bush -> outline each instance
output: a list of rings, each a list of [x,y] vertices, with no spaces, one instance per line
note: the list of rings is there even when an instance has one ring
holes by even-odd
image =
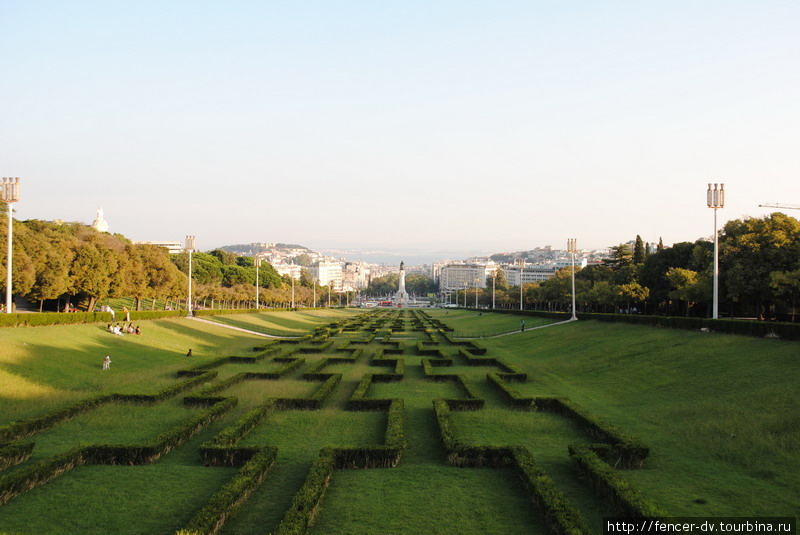
[[[611,465],[627,468],[640,468],[649,454],[649,448],[637,440],[628,436],[621,430],[587,411],[571,401],[563,398],[535,398],[534,405],[538,409],[555,412],[569,418],[593,437],[608,444],[608,446],[600,448],[596,451]]]
[[[22,313],[0,314],[0,327],[16,327],[27,326],[31,327],[40,326],[94,323],[112,323],[112,315],[108,312],[100,312],[56,313],[48,312],[46,313]]]
[[[579,468],[588,478],[599,493],[609,499],[613,505],[617,515],[621,516],[639,518],[662,518],[668,516],[666,512],[661,509],[653,502],[644,496],[626,481],[620,477],[616,470],[603,461],[591,448],[586,446],[579,447],[569,446],[569,452],[570,456]]]
[[[0,445],[0,473],[10,467],[23,463],[29,459],[33,450],[35,444],[32,442],[16,442],[4,445]]]
[[[284,516],[276,531],[276,535],[301,535],[305,534],[317,511],[317,506],[325,493],[334,469],[334,451],[327,448],[321,450],[319,458],[315,460],[301,489],[295,494],[290,507]]]
[[[212,535],[217,534],[225,523],[261,484],[274,464],[277,453],[277,448],[268,446],[260,450],[239,470],[235,476],[216,493],[212,496],[208,503],[193,517],[185,531],[191,534],[204,535]]]
[[[533,398],[525,397],[511,387],[496,373],[488,373],[487,377],[489,384],[495,386],[501,394],[514,408],[526,410],[530,410],[534,408],[535,402]]]

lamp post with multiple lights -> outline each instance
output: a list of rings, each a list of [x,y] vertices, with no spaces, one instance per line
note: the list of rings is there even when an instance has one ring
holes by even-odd
[[[572,320],[577,320],[576,311],[576,303],[575,280],[575,255],[577,252],[577,242],[576,238],[570,238],[567,242],[567,250],[571,255],[571,261],[572,271],[571,275],[572,297]]]
[[[520,299],[520,311],[524,310],[523,309],[523,276],[525,264],[525,259],[520,257],[517,261],[519,272]]]
[[[191,317],[193,316],[192,297],[192,254],[195,248],[196,242],[196,237],[193,235],[186,235],[185,248],[189,255],[188,280],[188,288],[187,311],[187,316]]]
[[[707,204],[708,208],[713,208],[714,212],[714,267],[713,290],[713,308],[712,319],[718,319],[718,288],[719,270],[718,247],[717,216],[717,210],[724,207],[724,184],[713,184],[709,183],[707,191]]]
[[[7,262],[6,304],[6,313],[13,313],[12,290],[12,230],[13,212],[12,203],[20,201],[20,178],[2,177],[2,188],[0,191],[0,201],[6,204],[8,215]]]
[[[495,295],[496,279],[497,271],[495,270],[492,277],[492,310],[496,309],[495,308]]]
[[[262,262],[261,258],[255,258],[254,263],[256,270],[256,310],[259,310],[259,268]]]

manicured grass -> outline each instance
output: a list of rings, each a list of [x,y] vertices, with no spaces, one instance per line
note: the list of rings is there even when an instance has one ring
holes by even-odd
[[[253,346],[265,343],[263,338],[182,318],[140,321],[143,334],[119,336],[108,333],[104,325],[88,325],[9,328],[0,330],[0,401],[2,405],[0,424],[32,416],[52,407],[62,406],[95,394],[107,392],[152,392],[175,384],[175,371],[220,356],[236,354],[252,354]],[[109,354],[112,360],[111,371],[102,371],[102,358]],[[195,359],[190,361],[184,356],[191,347]]]
[[[353,316],[359,313],[356,309],[317,309],[308,311],[286,312],[277,312],[271,311],[249,314],[243,314],[223,315],[206,317],[205,319],[267,334],[289,332],[303,334],[319,326],[323,326],[335,321]]]
[[[139,535],[145,533],[173,533],[186,524],[194,513],[215,491],[235,474],[236,468],[203,468],[199,461],[196,448],[219,430],[218,426],[200,433],[180,448],[153,464],[141,466],[87,466],[79,467],[43,486],[32,490],[0,507],[0,532],[46,535],[84,534],[89,535]]]
[[[553,323],[557,320],[510,314],[493,314],[489,312],[478,312],[470,310],[463,310],[431,309],[426,311],[430,316],[443,322],[454,329],[456,334],[462,333],[476,335],[487,334],[491,335],[503,332],[513,332],[521,329],[521,320],[525,320],[526,329]]]
[[[624,476],[673,514],[696,515],[800,515],[800,469],[796,461],[800,453],[800,388],[796,380],[800,343],[727,335],[594,322],[578,322],[516,337],[499,338],[492,342],[492,355],[508,357],[529,373],[530,383],[514,386],[527,395],[555,395],[566,396],[651,446],[651,455],[643,470],[624,471]]]
[[[529,381],[512,385],[525,396],[563,396],[651,447],[643,469],[618,472],[669,513],[680,516],[723,515],[799,516],[800,472],[800,391],[796,379],[800,343],[585,321],[482,340],[488,357],[501,358],[528,373]],[[540,514],[514,474],[504,469],[458,468],[447,464],[431,400],[464,396],[454,383],[433,381],[423,375],[415,341],[430,342],[425,332],[411,331],[411,311],[391,311],[386,318],[406,317],[405,340],[405,376],[401,382],[371,384],[368,398],[404,398],[407,447],[397,468],[336,471],[311,532],[321,533],[547,533]],[[232,468],[202,468],[197,447],[269,397],[307,397],[322,383],[302,380],[302,374],[322,358],[348,355],[334,350],[345,340],[365,336],[364,330],[335,336],[336,344],[323,353],[297,352],[306,364],[280,380],[245,380],[214,395],[237,396],[240,404],[198,436],[152,465],[132,467],[83,466],[0,507],[0,532],[41,533],[169,533],[181,528],[234,473]],[[0,424],[101,392],[153,392],[176,383],[175,371],[226,355],[254,355],[252,348],[266,339],[186,319],[142,321],[144,336],[115,337],[96,325],[7,329],[0,331],[0,384],[11,388],[0,391]],[[268,533],[275,530],[322,446],[383,444],[387,413],[344,411],[363,374],[391,371],[368,363],[379,347],[382,334],[369,344],[358,362],[330,364],[322,373],[342,373],[343,379],[319,411],[274,410],[237,445],[278,446],[277,462],[263,484],[224,529],[223,533]],[[454,366],[434,368],[436,374],[465,374],[487,404],[482,411],[452,413],[463,441],[477,445],[524,445],[597,534],[611,508],[575,470],[566,447],[595,441],[565,417],[549,413],[513,411],[484,377],[495,366],[469,366],[441,336],[439,344]],[[34,458],[11,472],[77,444],[142,442],[186,420],[198,407],[184,408],[181,395],[150,407],[112,403],[34,435]],[[250,327],[305,330],[359,313],[347,309],[232,315],[222,320]],[[497,330],[508,324],[518,329],[520,317],[467,311],[428,311],[458,331]],[[282,365],[267,358],[255,364],[227,363],[215,369],[219,374],[210,384],[245,371],[273,371]],[[102,355],[112,354],[112,370],[100,371]],[[392,326],[391,320],[382,324],[382,333]],[[183,357],[190,346],[196,357]]]

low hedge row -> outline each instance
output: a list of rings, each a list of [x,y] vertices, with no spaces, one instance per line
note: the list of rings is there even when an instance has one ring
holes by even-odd
[[[800,323],[776,322],[701,318],[627,314],[578,313],[577,317],[581,320],[595,320],[607,322],[615,322],[680,329],[693,330],[706,329],[713,332],[761,337],[776,335],[782,339],[793,340],[800,340]],[[554,319],[565,321],[571,317],[569,313],[537,311],[523,311],[495,310],[494,313],[505,313]]]
[[[627,435],[623,431],[584,409],[570,400],[562,398],[535,398],[534,404],[537,409],[554,412],[569,418],[593,437],[607,444],[607,446],[600,447],[595,451],[613,466],[628,468],[640,468],[649,454],[649,447]]]
[[[529,450],[522,446],[510,446],[510,450],[515,470],[534,501],[543,513],[545,521],[551,532],[557,535],[575,535],[591,533],[577,511],[568,499],[555,485],[553,481],[535,461]]]
[[[609,499],[614,507],[616,514],[620,516],[640,518],[661,518],[668,517],[667,513],[622,478],[616,470],[604,461],[588,446],[575,447],[570,445],[569,454],[578,467],[587,477],[599,493]]]
[[[22,442],[18,441],[3,445],[0,445],[0,473],[10,467],[23,463],[29,459],[35,445],[33,442]]]
[[[161,390],[153,394],[120,394],[118,393],[110,394],[112,401],[119,402],[128,402],[150,404],[165,400],[193,387],[212,380],[217,376],[217,371],[210,371],[191,377],[186,380]]]
[[[67,407],[53,410],[40,416],[35,417],[10,423],[0,427],[0,443],[15,441],[30,436],[37,432],[51,427],[65,420],[98,407],[103,404],[111,401],[111,395],[100,395],[85,399]]]
[[[233,478],[211,497],[207,504],[199,511],[195,515],[184,530],[179,531],[177,535],[214,535],[218,533],[227,521],[262,483],[274,464],[277,454],[277,448],[268,446],[261,449],[239,470]]]
[[[464,444],[453,421],[450,407],[445,399],[434,400],[434,410],[449,462],[458,466],[487,467],[511,466],[515,471],[533,500],[539,507],[550,530],[557,535],[589,535],[590,532],[575,509],[563,493],[557,488],[552,480],[537,464],[528,450],[521,446],[476,446]]]
[[[0,505],[21,494],[44,484],[79,465],[88,464],[121,464],[128,465],[152,462],[181,444],[190,437],[236,404],[236,399],[232,398],[220,402],[196,415],[186,422],[158,436],[150,442],[139,445],[97,445],[78,447],[29,466],[24,467],[0,479]]]
[[[489,384],[497,388],[506,401],[515,408],[525,410],[530,410],[534,408],[535,404],[534,398],[526,397],[522,396],[519,392],[512,388],[496,373],[487,373],[487,377]]]
[[[299,351],[303,353],[312,354],[324,353],[335,344],[333,340],[328,340],[328,341],[321,343],[317,345],[307,346],[302,347]]]
[[[318,510],[319,504],[327,488],[335,468],[366,468],[395,467],[399,461],[405,446],[404,417],[404,405],[401,399],[379,401],[389,402],[387,430],[385,437],[385,444],[378,446],[360,446],[340,448],[323,448],[318,459],[314,462],[303,485],[293,498],[291,505],[278,527],[275,535],[304,535]]]
[[[104,312],[55,313],[47,312],[49,313],[24,313],[0,314],[0,327],[20,327],[24,326],[31,327],[40,326],[59,325],[93,323],[108,323],[112,322],[112,313]]]
[[[276,535],[301,535],[305,534],[318,509],[318,505],[327,488],[335,467],[335,452],[331,449],[327,448],[320,451],[320,456],[314,461],[302,487],[295,495],[289,508],[277,528]]]

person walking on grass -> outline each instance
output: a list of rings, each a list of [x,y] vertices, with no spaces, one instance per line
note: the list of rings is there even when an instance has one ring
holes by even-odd
[[[521,321],[521,332],[524,332],[525,330],[525,321],[523,318]]]
[[[109,355],[106,355],[103,361],[103,370],[109,370],[110,368],[111,360]]]

